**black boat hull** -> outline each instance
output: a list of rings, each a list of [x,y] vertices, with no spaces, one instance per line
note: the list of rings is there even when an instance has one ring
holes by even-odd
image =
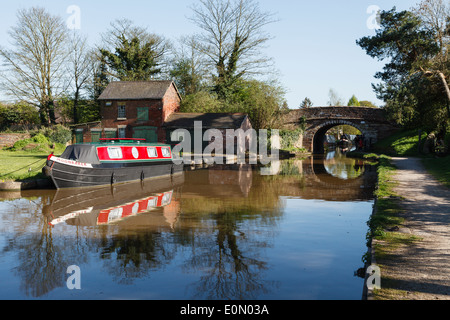
[[[48,159],[47,164],[43,169],[43,173],[52,178],[53,183],[57,189],[101,186],[110,185],[149,179],[158,177],[169,176],[183,172],[183,164],[178,165],[170,161],[152,162],[151,164],[141,163],[108,164],[94,165],[91,167],[80,167],[49,160]]]

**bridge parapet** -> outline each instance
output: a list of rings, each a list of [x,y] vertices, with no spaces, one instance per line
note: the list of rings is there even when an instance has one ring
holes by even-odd
[[[353,119],[365,119],[369,121],[384,122],[389,122],[386,117],[385,111],[379,108],[359,107],[331,106],[329,107],[316,107],[304,108],[290,111],[287,117],[290,118],[300,117],[304,117],[308,119],[338,118]]]

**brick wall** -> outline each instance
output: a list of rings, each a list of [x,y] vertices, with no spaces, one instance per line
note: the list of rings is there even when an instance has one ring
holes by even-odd
[[[161,128],[165,120],[174,112],[179,111],[180,103],[180,98],[173,85],[168,90],[162,100],[139,100],[117,101],[110,101],[112,102],[111,106],[106,106],[106,102],[104,100],[101,105],[102,125],[103,128],[116,128],[119,126],[126,126],[126,138],[132,138],[134,133],[133,126],[148,126],[157,127],[158,141],[165,142],[166,138],[165,134],[165,130]],[[139,107],[148,107],[148,121],[137,121],[137,111]],[[126,119],[118,119],[118,106],[123,103],[126,105]]]
[[[20,141],[18,140],[26,139],[30,138],[30,135],[26,133],[12,133],[10,134],[0,134],[0,148],[13,146],[15,142]]]

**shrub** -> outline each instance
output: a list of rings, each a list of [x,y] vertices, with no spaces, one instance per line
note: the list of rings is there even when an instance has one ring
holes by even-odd
[[[61,125],[56,125],[49,134],[48,137],[50,141],[56,143],[65,144],[69,141],[70,141],[72,137],[72,133],[71,130]]]
[[[298,129],[294,130],[280,130],[279,132],[281,140],[281,149],[290,151],[293,150],[298,149],[298,146],[296,145],[300,138],[303,134],[303,130],[301,129]]]
[[[22,150],[35,152],[42,151],[47,151],[50,149],[48,140],[43,134],[39,133],[31,138],[20,140],[15,143],[14,143],[13,147],[10,148],[11,151],[15,151]]]
[[[32,137],[31,140],[36,143],[43,144],[47,144],[49,143],[49,139],[48,141],[47,137],[40,133],[38,133],[38,134]]]

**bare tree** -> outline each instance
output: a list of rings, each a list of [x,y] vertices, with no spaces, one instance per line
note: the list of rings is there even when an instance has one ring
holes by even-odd
[[[174,48],[169,76],[173,78],[176,84],[178,89],[183,96],[196,93],[207,86],[208,78],[208,73],[209,71],[206,65],[204,57],[199,51],[198,46],[198,42],[194,36],[187,36],[180,39],[178,47]]]
[[[328,95],[329,97],[328,105],[331,106],[343,106],[344,104],[343,100],[335,90],[331,88],[329,91]]]
[[[271,60],[262,54],[261,50],[270,38],[263,28],[274,21],[273,14],[261,11],[258,4],[253,0],[199,0],[200,4],[192,8],[194,14],[191,20],[204,32],[198,36],[199,42],[199,49],[207,58],[211,66],[216,69],[215,81],[217,93],[224,98],[228,89],[239,79],[250,74],[257,74],[267,70]]]
[[[95,66],[94,61],[95,61],[93,52],[89,47],[87,43],[87,38],[74,32],[70,37],[70,50],[68,62],[69,62],[69,74],[71,74],[71,84],[73,92],[73,122],[78,124],[78,105],[83,91],[93,80],[94,70]]]
[[[74,123],[78,123],[78,111],[77,111],[80,98],[83,90],[93,81],[94,67],[94,54],[87,45],[87,38],[76,33],[72,33],[70,40],[71,46],[70,45],[69,64],[69,72],[71,75],[71,84],[74,92],[73,103],[73,119]]]
[[[67,54],[67,28],[61,17],[51,15],[42,8],[34,7],[29,9],[20,9],[17,14],[18,22],[17,26],[11,28],[9,34],[12,39],[13,50],[0,49],[0,56],[3,60],[5,67],[1,73],[3,87],[11,96],[37,106],[39,109],[42,123],[55,123],[53,100],[66,89],[67,82],[65,78],[65,65]]]

